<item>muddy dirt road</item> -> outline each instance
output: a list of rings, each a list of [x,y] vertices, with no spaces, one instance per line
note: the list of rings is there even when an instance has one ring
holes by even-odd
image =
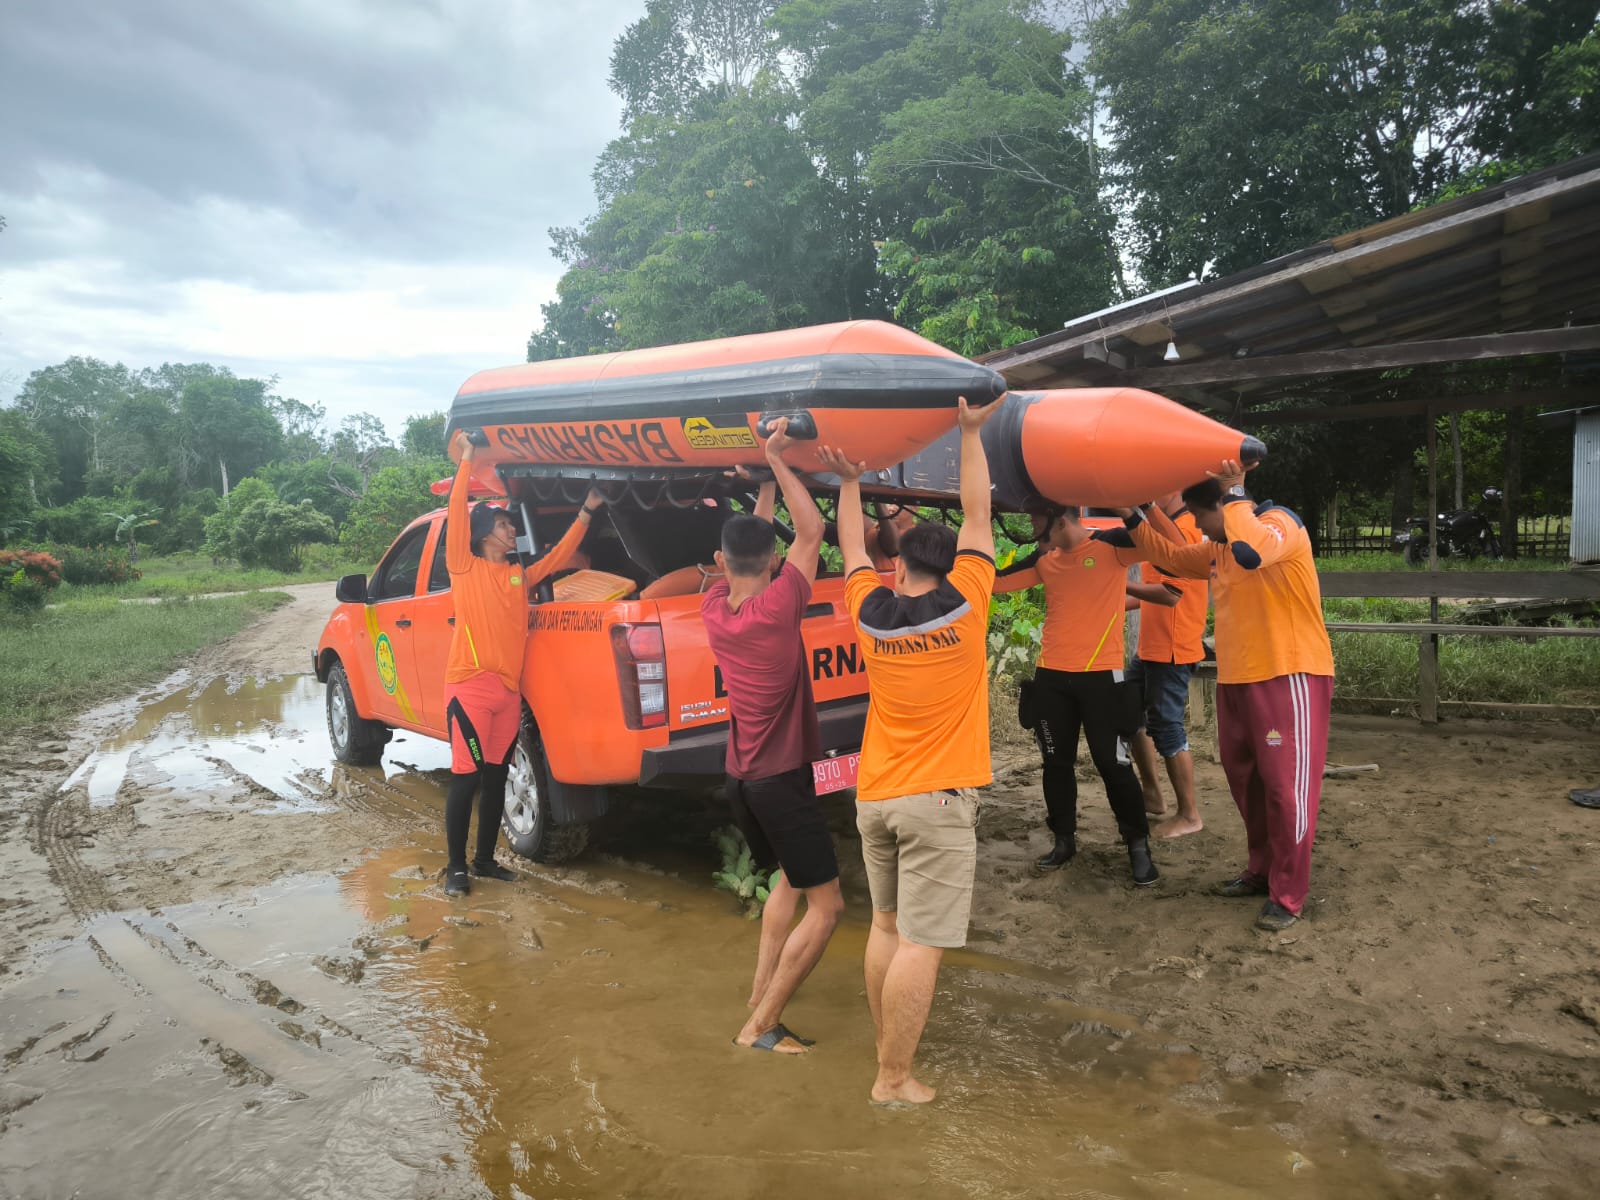
[[[1036,768],[1020,740],[996,742],[998,777],[981,821],[980,874],[970,949],[949,958],[923,1053],[942,1100],[925,1112],[871,1109],[871,1035],[858,973],[867,904],[848,804],[834,807],[850,915],[787,1019],[820,1044],[805,1061],[782,1061],[730,1047],[750,981],[755,931],[709,883],[714,806],[693,798],[645,797],[627,806],[583,861],[448,902],[440,891],[443,748],[400,734],[379,769],[338,768],[327,753],[320,688],[301,671],[331,600],[323,583],[148,693],[0,746],[0,1195],[21,1197],[498,1196],[866,1196],[909,1185],[930,1196],[1586,1196],[1600,1161],[1600,818],[1565,802],[1566,788],[1600,778],[1600,741],[1591,729],[1458,723],[1425,733],[1409,722],[1336,717],[1331,761],[1381,764],[1379,774],[1327,784],[1308,919],[1277,937],[1250,929],[1253,908],[1205,892],[1238,865],[1243,838],[1216,766],[1200,764],[1204,833],[1158,849],[1161,884],[1135,892],[1100,793],[1084,780],[1082,853],[1065,872],[1039,878],[1028,861],[1045,848]]]

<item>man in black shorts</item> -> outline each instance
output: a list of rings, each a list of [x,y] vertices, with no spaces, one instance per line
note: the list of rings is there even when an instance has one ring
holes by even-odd
[[[770,508],[759,504],[755,515],[738,515],[725,522],[716,561],[725,577],[706,592],[701,606],[709,643],[721,669],[730,704],[726,792],[757,866],[781,867],[764,909],[757,967],[749,1003],[751,1014],[734,1040],[740,1046],[789,1054],[804,1053],[810,1042],[793,1034],[780,1021],[785,1006],[821,957],[843,910],[835,851],[814,786],[811,763],[821,756],[820,735],[801,627],[816,572],[824,523],[814,501],[781,455],[790,444],[786,420],[778,420],[765,446],[766,457],[785,498],[795,536],[781,569],[774,575],[770,561],[776,542]],[[802,893],[807,907],[798,927],[792,923]]]

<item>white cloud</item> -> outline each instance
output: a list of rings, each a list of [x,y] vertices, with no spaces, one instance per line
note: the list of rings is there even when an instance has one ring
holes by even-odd
[[[548,254],[548,226],[579,223],[595,206],[588,171],[617,126],[618,104],[605,88],[611,42],[644,3],[379,3],[375,1],[195,4],[158,0],[128,8],[82,0],[23,0],[0,47],[0,105],[27,117],[0,126],[0,381],[13,391],[31,371],[79,353],[138,367],[206,360],[248,375],[279,375],[281,393],[327,406],[331,421],[363,409],[380,413],[396,432],[407,414],[446,407],[455,387],[474,370],[517,360],[562,269]]]

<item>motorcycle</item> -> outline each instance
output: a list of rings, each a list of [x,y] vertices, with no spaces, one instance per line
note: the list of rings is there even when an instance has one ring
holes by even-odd
[[[1442,559],[1447,557],[1470,558],[1484,555],[1497,560],[1504,556],[1491,516],[1479,509],[1460,509],[1437,515],[1437,556]],[[1427,564],[1429,549],[1429,522],[1426,516],[1412,516],[1407,519],[1407,530],[1396,534],[1395,545],[1403,554],[1408,565],[1417,566]],[[1481,495],[1485,503],[1498,505],[1502,492],[1494,488],[1486,488]]]

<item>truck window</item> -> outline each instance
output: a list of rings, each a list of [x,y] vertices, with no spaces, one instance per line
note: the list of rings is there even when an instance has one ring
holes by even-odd
[[[438,536],[429,575],[428,592],[435,593],[450,590],[451,584],[447,563],[447,555],[446,542],[448,521],[440,523]]]
[[[377,602],[415,595],[428,526],[424,524],[407,533],[379,566],[368,589],[370,601]]]

